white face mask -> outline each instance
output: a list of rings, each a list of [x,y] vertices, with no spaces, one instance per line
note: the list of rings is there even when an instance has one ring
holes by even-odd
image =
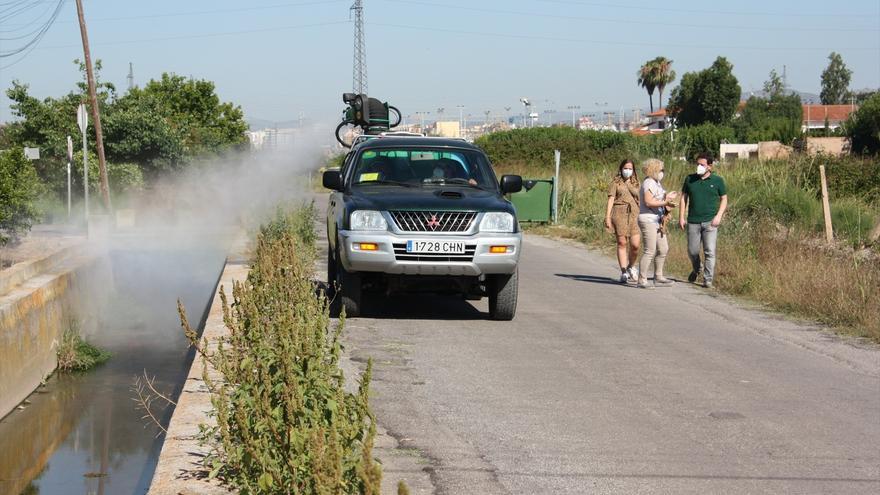
[[[707,167],[704,165],[700,164],[697,166],[696,173],[696,174],[701,176],[706,174],[707,170]]]
[[[664,176],[664,172],[660,172],[658,175],[657,181],[660,182],[663,180]]]
[[[621,172],[622,177],[626,179],[630,178],[633,174],[633,170],[631,169],[623,169]]]

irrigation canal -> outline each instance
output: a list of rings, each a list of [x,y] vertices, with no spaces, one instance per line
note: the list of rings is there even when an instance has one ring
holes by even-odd
[[[54,374],[16,410],[0,420],[0,494],[142,494],[148,489],[164,438],[155,425],[142,419],[144,412],[138,409],[133,390],[135,379],[146,371],[159,391],[177,397],[192,357],[180,328],[176,307],[178,298],[187,306],[190,322],[199,321],[209,304],[224,263],[224,252],[220,249],[205,249],[192,246],[149,249],[132,238],[109,249],[110,275],[105,286],[89,288],[89,296],[96,299],[101,310],[95,317],[99,319],[95,334],[86,336],[89,341],[113,354],[109,362],[89,372],[76,374]],[[166,425],[173,408],[156,400],[153,410]]]

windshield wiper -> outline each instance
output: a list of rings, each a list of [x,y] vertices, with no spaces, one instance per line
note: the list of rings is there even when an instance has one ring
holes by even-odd
[[[429,178],[423,180],[423,183],[434,184],[449,184],[464,185],[482,190],[486,190],[486,189],[470,182],[469,179],[459,178]]]
[[[358,182],[356,185],[360,186],[365,185],[375,184],[392,185],[396,185],[404,187],[416,187],[416,184],[405,182],[389,180],[371,180],[369,181]]]

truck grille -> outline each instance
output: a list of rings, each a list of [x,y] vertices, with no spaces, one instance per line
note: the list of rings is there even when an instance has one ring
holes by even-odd
[[[399,230],[405,232],[465,232],[469,230],[476,216],[476,212],[468,212],[422,211],[391,211],[390,213]]]
[[[417,261],[440,262],[472,262],[475,253],[476,245],[465,245],[465,254],[460,254],[406,253],[407,243],[395,243],[393,245],[396,261]]]

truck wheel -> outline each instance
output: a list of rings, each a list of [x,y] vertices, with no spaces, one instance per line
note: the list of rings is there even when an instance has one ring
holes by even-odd
[[[493,320],[508,321],[513,319],[516,311],[518,291],[518,270],[511,274],[494,275],[490,276],[488,281],[489,309],[490,316]]]
[[[328,292],[333,291],[337,276],[337,263],[335,255],[333,248],[328,245],[327,258],[327,278]]]
[[[337,261],[335,270],[336,274],[337,287],[336,296],[340,301],[342,307],[344,307],[347,317],[359,317],[361,312],[362,288],[361,277],[359,273],[349,272]]]

